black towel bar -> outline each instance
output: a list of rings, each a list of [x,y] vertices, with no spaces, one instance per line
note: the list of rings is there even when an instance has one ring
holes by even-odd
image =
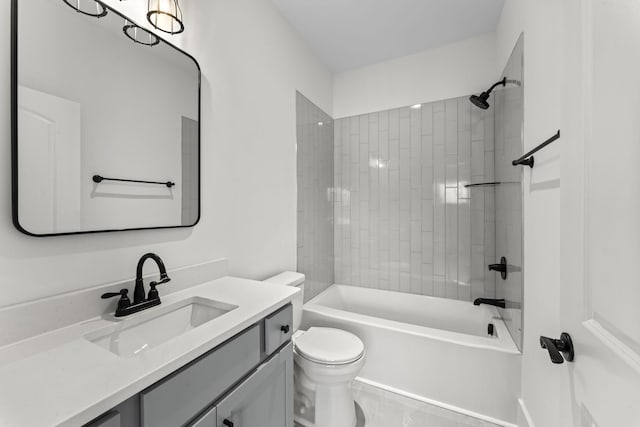
[[[517,181],[503,181],[499,182],[487,182],[473,183],[464,185],[464,188],[470,188],[486,186],[495,186],[503,184],[521,184],[521,182]]]
[[[176,185],[176,184],[170,181],[163,182],[153,181],[137,180],[125,179],[113,178],[103,177],[99,175],[95,175],[91,178],[95,183],[99,183],[106,180],[109,181],[130,182],[137,183],[153,184],[164,185],[170,188]]]
[[[560,138],[560,130],[558,130],[556,134],[524,155],[518,159],[512,161],[512,165],[515,166],[521,165],[528,166],[533,169],[535,161],[533,155],[540,150]]]
[[[476,183],[468,184],[464,185],[465,188],[475,187],[484,186],[492,186],[501,184],[501,182],[484,182],[480,183]]]

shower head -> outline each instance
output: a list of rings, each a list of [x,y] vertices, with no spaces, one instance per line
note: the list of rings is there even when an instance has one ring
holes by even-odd
[[[473,95],[469,98],[471,103],[478,107],[479,108],[484,110],[488,109],[490,105],[487,101],[490,95],[486,92],[482,92],[482,94],[478,96],[479,95]]]
[[[487,91],[483,92],[479,95],[472,95],[469,99],[471,103],[480,108],[484,110],[488,109],[491,106],[488,102],[491,93],[498,85],[506,86],[507,81],[505,76],[502,80],[496,83]]]

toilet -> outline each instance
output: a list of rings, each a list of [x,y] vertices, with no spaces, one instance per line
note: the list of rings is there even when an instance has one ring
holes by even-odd
[[[294,379],[295,386],[294,409],[294,421],[304,427],[356,427],[355,405],[350,386],[352,381],[359,373],[365,362],[365,350],[362,341],[352,333],[335,328],[311,327],[307,331],[298,330],[301,324],[305,277],[302,273],[285,272],[264,281],[282,285],[299,287],[301,291],[293,301],[293,311]]]

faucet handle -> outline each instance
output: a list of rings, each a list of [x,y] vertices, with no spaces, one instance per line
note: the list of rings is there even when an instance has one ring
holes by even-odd
[[[117,292],[106,293],[101,296],[102,299],[106,299],[115,297],[120,296],[120,300],[118,302],[118,310],[128,308],[131,304],[131,302],[127,295],[129,290],[125,288]]]
[[[157,281],[159,282],[154,281],[150,282],[150,287],[154,287],[158,285],[167,283],[168,282],[172,280],[167,276],[165,275],[160,277],[161,280]]]
[[[123,298],[127,297],[128,291],[129,290],[125,288],[123,289],[122,289],[118,292],[114,292],[106,293],[101,296],[102,299],[106,299],[111,298],[118,296],[122,296]]]
[[[159,295],[156,286],[169,282],[171,280],[166,274],[161,276],[161,280],[157,281],[153,281],[149,283],[150,289],[149,291],[147,300],[150,300],[159,299]]]

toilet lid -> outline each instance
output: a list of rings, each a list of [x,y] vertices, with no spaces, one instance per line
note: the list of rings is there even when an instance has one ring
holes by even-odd
[[[345,364],[353,362],[361,358],[364,353],[364,345],[358,337],[351,333],[339,329],[318,327],[312,327],[307,331],[294,339],[294,346],[297,353],[303,357],[311,361],[323,364]]]

